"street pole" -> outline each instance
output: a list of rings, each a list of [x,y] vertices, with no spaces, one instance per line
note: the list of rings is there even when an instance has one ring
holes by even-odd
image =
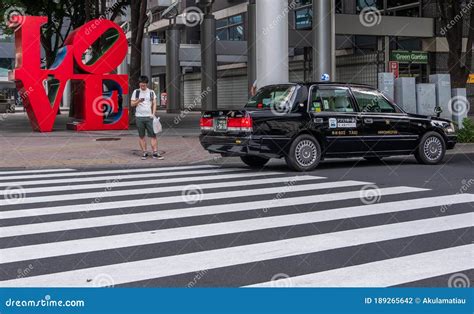
[[[166,87],[168,99],[167,113],[179,113],[181,110],[181,71],[179,55],[181,39],[181,35],[180,28],[176,25],[171,25],[166,31],[166,36],[167,40],[166,45]]]
[[[141,73],[149,78],[151,83],[151,52],[152,54],[151,47],[151,39],[147,29],[143,37],[142,48],[142,66]]]
[[[218,109],[217,98],[217,64],[216,41],[216,21],[214,16],[212,13],[212,3],[208,1],[206,6],[204,8],[204,14],[201,26],[201,92],[202,90],[201,99],[201,107],[203,111],[210,111]]]
[[[313,2],[313,81],[323,81],[323,75],[329,75],[329,81],[336,81],[335,58],[335,4],[334,0],[319,0]]]

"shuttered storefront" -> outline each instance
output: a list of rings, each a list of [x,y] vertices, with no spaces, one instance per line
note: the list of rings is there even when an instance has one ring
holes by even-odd
[[[242,109],[248,100],[248,83],[247,76],[236,76],[232,77],[223,77],[218,80],[218,104],[219,108],[226,109]]]

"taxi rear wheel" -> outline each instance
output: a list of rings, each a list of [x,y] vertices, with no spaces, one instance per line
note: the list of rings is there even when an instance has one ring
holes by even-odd
[[[288,154],[285,159],[288,166],[292,169],[298,171],[310,171],[316,168],[319,164],[321,160],[321,147],[319,143],[313,136],[304,134],[297,137],[292,143],[289,150]]]
[[[270,159],[261,157],[255,156],[240,156],[241,160],[247,165],[253,168],[261,168],[265,166],[268,162],[269,160]]]
[[[422,138],[420,142],[418,147],[415,152],[415,157],[420,164],[435,165],[441,163],[445,156],[446,152],[446,144],[444,138],[439,134],[435,132],[427,132]]]

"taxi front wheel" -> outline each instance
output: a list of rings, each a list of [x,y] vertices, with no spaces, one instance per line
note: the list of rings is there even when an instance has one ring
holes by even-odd
[[[422,138],[417,149],[416,149],[414,154],[417,161],[421,164],[431,165],[435,165],[441,163],[445,156],[446,152],[446,144],[444,139],[441,135],[436,132],[427,132]]]
[[[287,156],[285,157],[287,165],[292,169],[298,171],[304,172],[305,171],[310,171],[316,168],[319,164],[321,160],[321,147],[319,143],[313,136],[304,134],[299,136],[293,141],[291,145]]]
[[[241,159],[244,163],[252,168],[261,168],[265,166],[268,162],[269,160],[270,159],[261,157],[255,156],[242,156]]]

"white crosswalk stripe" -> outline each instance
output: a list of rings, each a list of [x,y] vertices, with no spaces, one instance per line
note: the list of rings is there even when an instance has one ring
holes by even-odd
[[[324,256],[333,251],[344,252],[367,246],[378,246],[382,243],[412,242],[421,237],[433,239],[447,232],[463,233],[473,227],[474,194],[438,195],[427,189],[407,186],[385,186],[374,190],[375,202],[367,202],[363,193],[367,187],[374,187],[376,183],[352,180],[336,181],[320,176],[265,171],[253,172],[247,169],[223,168],[212,166],[187,166],[155,169],[130,169],[91,171],[68,169],[0,171],[0,226],[0,284],[4,287],[91,287],[99,285],[97,278],[104,274],[111,277],[114,285],[127,285],[144,281],[177,280],[203,270],[224,273],[241,272],[243,267],[252,268],[262,262],[279,265],[274,273],[281,272],[278,267],[288,268],[288,259],[312,255]],[[420,247],[412,252],[389,255],[380,253],[371,261],[322,269],[312,265],[305,272],[288,278],[292,286],[369,286],[393,286],[471,269],[473,245],[459,240],[444,244],[433,240],[438,245],[427,249]],[[275,283],[263,275],[241,283],[237,274],[233,280],[216,277],[212,286],[233,285],[255,287],[272,287]],[[38,273],[18,277],[18,270],[38,262]],[[11,186],[21,189],[21,199],[10,199]],[[446,263],[446,259],[456,259],[451,263]]]
[[[34,174],[47,173],[66,172],[72,172],[77,170],[73,169],[63,168],[65,169],[46,169],[32,170],[28,170],[8,171],[0,171],[0,175],[4,178],[8,178],[5,176],[13,176],[17,175]]]
[[[416,281],[474,268],[474,260],[471,255],[474,250],[474,244],[457,247],[396,258],[333,270],[290,278],[288,283],[293,287],[384,287],[400,285],[407,282]],[[275,286],[275,282],[267,282],[254,285],[248,287],[271,287]],[[384,276],[380,276],[383,272]]]

